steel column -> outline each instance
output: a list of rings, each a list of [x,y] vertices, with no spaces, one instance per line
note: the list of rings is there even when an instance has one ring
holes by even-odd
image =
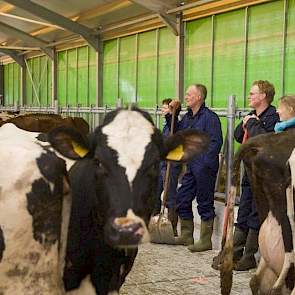
[[[243,78],[243,107],[246,107],[247,105],[246,101],[247,95],[247,88],[246,90],[247,84],[247,64],[248,46],[248,19],[249,21],[248,12],[248,7],[245,8],[244,27],[244,59]]]
[[[232,169],[234,153],[234,138],[235,118],[236,108],[235,99],[236,99],[235,95],[231,95],[228,99],[227,121],[227,147],[226,168],[226,196],[230,195],[229,194],[232,183],[231,181],[232,177]]]
[[[175,92],[176,98],[177,98],[182,102],[184,98],[184,41],[185,37],[184,32],[184,25],[182,13],[180,13],[177,17],[177,25],[179,33],[179,34],[176,38],[176,90],[176,94]]]
[[[51,106],[57,108],[58,108],[58,103],[59,103],[58,99],[57,90],[57,54],[58,53],[54,52],[54,57],[51,64],[52,87],[51,92]]]
[[[4,105],[4,67],[1,63],[0,65],[0,104],[1,106]]]
[[[288,0],[284,0],[284,14],[283,25],[283,29],[282,48],[282,56],[281,75],[281,95],[282,97],[285,93],[285,67],[286,49],[286,42],[287,36],[286,38],[287,33],[287,29],[288,13]]]

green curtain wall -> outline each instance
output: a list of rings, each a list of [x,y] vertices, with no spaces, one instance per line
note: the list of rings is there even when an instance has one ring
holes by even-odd
[[[57,93],[60,106],[78,106],[76,105],[85,106],[96,105],[96,53],[91,47],[87,46],[80,47],[58,52],[57,61]]]
[[[207,105],[213,107],[226,107],[228,95],[236,94],[238,107],[248,107],[247,99],[250,86],[254,80],[267,79],[275,85],[276,91],[276,99],[284,94],[295,94],[295,0],[278,0],[191,21],[185,23],[185,61],[184,80],[185,88],[192,83],[203,83],[208,87]],[[103,42],[102,97],[101,105],[114,106],[118,98],[122,99],[123,103],[135,102],[142,107],[154,107],[161,104],[162,99],[169,97],[175,97],[176,82],[175,78],[176,54],[176,40],[172,32],[167,27]],[[96,105],[96,82],[97,78],[96,65],[96,52],[88,46],[57,52],[57,61],[58,98],[60,106]],[[44,56],[26,60],[36,89],[33,88],[28,72],[26,79],[26,105],[48,105],[51,101],[51,62]],[[14,63],[4,66],[4,83],[5,105],[11,105],[19,101],[20,91],[20,71],[18,66]]]
[[[15,63],[9,63],[11,64],[4,65],[4,104],[7,106],[11,106],[15,104],[18,104],[20,99],[20,67]]]

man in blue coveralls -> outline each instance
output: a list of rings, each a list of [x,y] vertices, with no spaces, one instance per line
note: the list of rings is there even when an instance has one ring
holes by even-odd
[[[207,93],[206,87],[201,84],[195,84],[188,87],[185,97],[185,100],[188,107],[188,111],[184,116],[181,121],[178,121],[175,127],[176,131],[189,128],[193,128],[204,132],[208,134],[210,138],[210,143],[207,151],[191,161],[187,166],[187,170],[181,181],[181,185],[177,193],[176,200],[177,211],[181,221],[181,236],[175,239],[175,244],[188,246],[189,250],[193,252],[199,252],[213,249],[211,239],[213,231],[213,223],[215,215],[214,208],[214,187],[219,164],[219,154],[222,144],[222,135],[221,124],[217,114],[210,110],[205,105],[205,101]],[[194,230],[192,202],[196,197],[197,209],[201,219],[200,239],[194,244],[193,235]],[[177,108],[180,102],[174,99],[170,104],[171,108]],[[167,122],[172,119],[169,113],[166,117]]]

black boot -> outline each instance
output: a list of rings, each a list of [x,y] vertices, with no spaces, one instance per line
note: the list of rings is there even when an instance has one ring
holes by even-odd
[[[248,234],[247,232],[242,230],[238,227],[235,227],[235,229],[233,239],[233,262],[236,263],[240,260],[243,255],[245,246],[246,245],[247,235]]]
[[[233,239],[233,260],[234,264],[238,262],[243,255],[247,237],[247,232],[240,229],[241,228],[235,227],[235,229]],[[213,261],[211,267],[216,270],[220,270],[221,258],[222,249],[218,254],[218,255],[213,258]]]
[[[176,212],[176,209],[174,208],[168,208],[168,218],[171,223],[173,228],[174,236],[177,237],[178,235],[177,230],[178,216]]]
[[[244,253],[242,257],[237,263],[235,266],[235,270],[239,271],[243,271],[251,269],[256,267],[256,262],[254,254],[258,251],[258,231],[251,229],[250,229],[247,236],[245,248]]]

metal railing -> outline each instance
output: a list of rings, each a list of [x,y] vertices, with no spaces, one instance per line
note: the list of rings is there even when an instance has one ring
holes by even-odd
[[[233,136],[235,125],[235,120],[244,116],[250,111],[247,109],[239,109],[235,107],[235,95],[228,96],[228,108],[211,108],[219,117],[227,118],[227,132],[225,137],[223,149],[220,155],[220,168],[218,172],[217,181],[215,189],[220,198],[226,198],[226,194],[229,190],[231,185],[231,175],[234,152],[234,136]],[[91,132],[104,121],[103,120],[107,112],[114,110],[116,108],[107,106],[101,107],[92,106],[88,107],[78,106],[74,107],[70,106],[64,107],[59,107],[56,103],[54,107],[50,106],[46,107],[19,106],[15,105],[11,106],[0,106],[0,112],[3,111],[25,113],[45,113],[60,114],[65,117],[70,116],[83,117],[89,124]],[[145,108],[143,109],[151,115],[157,128],[160,128],[161,124],[161,111],[159,107],[154,108]],[[218,193],[219,182],[221,178],[222,170],[224,161],[226,169],[225,181],[225,193]],[[181,111],[180,116],[184,115],[187,111]]]

